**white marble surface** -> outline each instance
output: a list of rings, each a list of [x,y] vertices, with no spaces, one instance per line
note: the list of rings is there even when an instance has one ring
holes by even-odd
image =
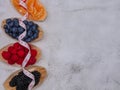
[[[37,65],[45,66],[48,72],[48,76],[44,83],[38,88],[35,90],[120,90],[120,0],[41,0],[44,4],[47,9],[48,13],[48,17],[45,22],[36,22],[43,28],[44,32],[44,38],[40,41],[34,44],[41,48],[42,52],[42,58]],[[0,0],[0,23],[4,18],[15,17],[22,17],[14,9],[11,4],[9,0]],[[0,90],[4,90],[3,85],[2,85],[6,78],[13,72],[20,68],[10,66],[0,62]],[[6,37],[4,33],[0,31],[0,48],[7,44],[16,42],[10,38]]]

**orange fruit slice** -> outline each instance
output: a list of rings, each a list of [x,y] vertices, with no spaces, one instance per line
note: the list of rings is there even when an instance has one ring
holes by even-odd
[[[28,11],[28,19],[37,21],[41,21],[45,20],[45,19],[47,15],[46,9],[44,7],[39,1],[40,0],[27,0],[25,1],[27,8],[28,9],[26,9],[19,4],[19,0],[11,0],[12,3],[15,8],[20,14],[25,15]]]

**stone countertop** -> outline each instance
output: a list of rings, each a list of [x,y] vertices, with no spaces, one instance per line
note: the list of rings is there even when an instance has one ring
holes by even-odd
[[[35,90],[120,90],[120,0],[41,0],[48,12],[48,18],[43,22],[36,22],[41,26],[44,31],[44,38],[40,41],[33,44],[39,47],[42,51],[42,57],[40,61],[36,65],[44,66],[48,72],[48,76],[44,83],[38,88]],[[21,15],[14,9],[9,0],[0,0],[0,24],[3,19],[14,17],[21,17]],[[0,90],[4,90],[3,83],[8,76],[13,72],[21,68],[13,67],[0,62]],[[10,43],[14,43],[15,41],[8,37],[0,30],[0,48]]]

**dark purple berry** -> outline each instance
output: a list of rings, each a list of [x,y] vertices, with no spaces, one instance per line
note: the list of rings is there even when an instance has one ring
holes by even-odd
[[[12,20],[11,19],[7,19],[6,22],[8,25]]]

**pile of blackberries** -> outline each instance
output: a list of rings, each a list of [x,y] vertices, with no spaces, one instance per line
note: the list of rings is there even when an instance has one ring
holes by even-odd
[[[28,90],[28,87],[32,80],[32,79],[26,76],[23,72],[22,70],[19,74],[14,77],[13,77],[9,83],[9,84],[11,87],[15,87],[16,85],[16,90]],[[36,86],[39,82],[41,75],[38,71],[32,71],[34,72],[30,72],[33,74],[35,78],[35,85],[33,86]]]
[[[13,38],[18,39],[19,35],[23,33],[25,30],[24,28],[19,25],[19,20],[16,18],[12,19],[8,19],[7,18],[6,23],[3,28],[5,29],[5,32]],[[23,23],[26,25],[27,33],[23,40],[27,42],[31,42],[31,41],[36,39],[37,38],[39,34],[38,25],[31,21],[24,20]]]

